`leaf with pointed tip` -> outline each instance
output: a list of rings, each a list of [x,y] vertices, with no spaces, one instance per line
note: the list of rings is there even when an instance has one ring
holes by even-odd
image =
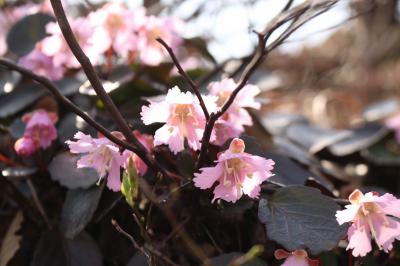
[[[103,189],[104,185],[96,187],[93,187],[89,189],[81,189],[69,190],[66,197],[62,210],[61,219],[61,224],[60,226],[66,238],[73,238],[81,232],[90,221],[92,218],[94,213],[97,208]]]
[[[263,198],[260,200],[258,213],[260,221],[265,224],[268,238],[275,241],[286,248],[286,250],[309,249],[310,253],[315,255],[323,251],[329,250],[335,247],[339,241],[346,233],[346,226],[339,226],[335,218],[335,212],[341,208],[335,203],[332,198],[322,195],[317,189],[301,186],[288,186],[277,190],[269,199]]]
[[[38,13],[36,14],[28,15],[17,22],[10,30],[7,36],[7,45],[10,51],[19,56],[23,56],[27,54],[34,49],[37,42],[46,37],[46,25],[50,22],[54,21],[53,17],[47,14],[43,13]]]

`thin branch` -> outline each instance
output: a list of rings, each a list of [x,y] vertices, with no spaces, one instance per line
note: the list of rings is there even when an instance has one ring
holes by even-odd
[[[216,121],[226,112],[234,101],[237,95],[247,83],[250,77],[257,68],[263,61],[267,54],[280,45],[285,40],[296,30],[305,23],[316,16],[330,9],[330,7],[340,0],[325,0],[327,1],[310,2],[297,6],[279,15],[272,20],[262,32],[256,33],[258,38],[258,44],[252,56],[250,61],[245,68],[240,78],[236,88],[233,91],[230,96],[220,109],[220,110],[215,113],[211,114],[206,124],[201,143],[202,144],[199,156],[196,165],[196,170],[203,166],[207,153],[212,131]],[[291,20],[295,20],[276,40],[266,47],[266,43],[274,31]],[[296,23],[299,18],[310,10],[311,15]],[[314,13],[311,13],[315,10],[318,10]]]
[[[32,182],[28,176],[27,181],[27,183],[32,195],[33,201],[38,210],[46,224],[47,228],[49,229],[51,228],[51,224],[48,216],[38,196],[35,188],[33,183]]]
[[[175,263],[165,256],[160,252],[156,250],[151,247],[143,247],[139,245],[133,237],[132,235],[131,235],[121,228],[119,224],[113,219],[111,220],[112,224],[116,229],[119,233],[123,234],[126,238],[130,240],[134,247],[144,254],[149,260],[150,258],[150,253],[158,257],[164,261],[168,264],[173,266],[177,266],[179,265]]]
[[[97,95],[101,100],[110,114],[112,116],[118,127],[127,140],[137,148],[135,153],[153,170],[161,172],[164,176],[168,176],[168,174],[149,154],[146,149],[133,134],[128,124],[122,116],[110,97],[105,90],[92,64],[79,45],[71,28],[62,5],[61,0],[51,0],[51,4],[57,21],[63,35],[72,52],[81,65],[86,75]]]
[[[63,104],[69,109],[80,117],[86,122],[102,134],[111,141],[116,144],[135,153],[147,164],[151,166],[154,161],[153,169],[163,169],[153,160],[148,160],[147,151],[145,153],[136,147],[129,143],[116,137],[108,130],[88,115],[61,93],[54,83],[45,77],[37,75],[27,69],[17,65],[9,60],[0,57],[0,64],[11,70],[18,72],[24,76],[29,78],[37,82],[43,86],[51,92],[57,100]],[[162,170],[166,175],[174,179],[184,180],[184,178],[174,173],[168,172],[170,171]]]
[[[209,118],[209,113],[199,90],[199,87],[183,69],[174,53],[172,49],[165,41],[160,38],[155,39],[166,49],[174,63],[180,74],[189,84],[194,94],[195,94],[199,101],[199,102],[207,121]]]

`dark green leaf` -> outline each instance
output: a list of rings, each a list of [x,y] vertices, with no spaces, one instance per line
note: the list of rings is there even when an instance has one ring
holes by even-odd
[[[384,166],[400,166],[400,150],[398,145],[394,139],[387,139],[379,142],[371,146],[366,149],[361,151],[361,155],[366,159],[371,162],[377,165]]]
[[[19,81],[21,77],[20,73],[14,72],[4,68],[0,68],[0,95],[2,95],[11,92],[15,87],[15,86]]]
[[[334,143],[329,146],[329,151],[333,154],[337,156],[342,156],[349,155],[355,152],[357,152],[370,146],[376,143],[384,137],[389,134],[389,129],[386,128],[378,124],[371,123],[351,130],[351,134],[339,141]]]
[[[312,255],[334,248],[346,232],[346,226],[339,226],[335,218],[335,214],[340,208],[332,199],[321,194],[317,189],[301,186],[289,186],[277,190],[269,199],[262,198],[259,203],[259,219],[266,227],[267,237],[284,246],[286,250],[294,250],[304,248],[308,249]]]
[[[77,168],[76,164],[79,158],[78,156],[70,154],[69,152],[63,152],[54,157],[48,168],[51,177],[54,181],[58,181],[62,185],[70,189],[83,188],[87,188],[94,184],[99,178],[98,174],[94,169],[90,168]]]
[[[45,93],[44,89],[40,88],[42,87],[33,83],[16,89],[10,93],[1,97],[0,100],[0,118],[5,118],[9,116],[13,115],[32,104]]]
[[[98,186],[87,189],[81,189],[69,190],[66,197],[63,207],[61,217],[61,228],[66,238],[73,238],[81,232],[90,221],[97,207],[103,190],[103,186]]]
[[[87,233],[82,233],[72,240],[65,239],[59,231],[55,229],[44,232],[36,245],[31,266],[83,266],[81,265],[100,266],[102,265],[102,256],[98,247],[91,237]]]
[[[27,54],[32,50],[33,50],[37,42],[44,38],[46,35],[46,31],[45,27],[49,22],[54,21],[53,17],[47,14],[41,13],[36,13],[38,14],[29,15],[23,18],[14,25],[9,32],[7,38],[7,45],[10,51],[21,57]]]

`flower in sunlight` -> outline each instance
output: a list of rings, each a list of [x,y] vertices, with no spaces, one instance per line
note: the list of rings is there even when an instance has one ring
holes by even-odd
[[[200,173],[195,173],[194,184],[201,189],[207,189],[212,187],[215,182],[219,182],[215,188],[213,202],[219,198],[233,203],[240,199],[243,194],[245,194],[254,199],[259,197],[261,189],[260,185],[266,180],[271,177],[274,164],[275,164],[273,160],[254,155],[244,152],[245,148],[245,144],[243,140],[236,138],[231,141],[229,149],[219,154],[216,166],[212,167],[205,167],[200,169]]]
[[[142,106],[141,117],[145,125],[148,125],[154,123],[166,123],[155,132],[154,141],[155,146],[166,144],[169,146],[170,150],[176,154],[184,149],[184,141],[187,140],[189,146],[194,150],[199,150],[201,145],[200,140],[204,131],[206,120],[198,100],[192,93],[188,92],[184,93],[177,86],[168,91],[165,100],[157,102],[151,100],[149,106]],[[210,97],[204,97],[209,112],[215,109],[215,99]]]
[[[237,137],[244,132],[244,126],[249,126],[253,125],[252,119],[246,108],[260,109],[261,105],[257,101],[256,103],[255,96],[259,94],[260,90],[257,86],[248,84],[243,87],[237,95],[234,101],[229,108],[220,119],[216,122],[214,131],[216,135],[214,142],[217,145],[222,145],[229,139]],[[211,83],[208,87],[210,94],[218,97],[217,103],[218,107],[222,107],[223,105],[237,86],[233,79],[225,78],[218,82]]]
[[[81,132],[77,132],[74,137],[78,141],[66,141],[69,147],[71,153],[80,154],[84,154],[77,162],[77,168],[86,168],[84,167],[94,168],[99,174],[100,178],[104,178],[108,173],[107,186],[114,191],[118,191],[121,189],[120,170],[124,163],[124,159],[120,152],[118,147],[108,139],[104,137],[98,138],[94,138]]]
[[[395,239],[400,239],[400,223],[390,216],[400,218],[400,200],[388,193],[380,196],[375,192],[369,192],[364,195],[360,190],[355,190],[349,197],[351,205],[345,205],[346,210],[337,211],[336,216],[337,220],[340,225],[347,222],[353,223],[348,230],[348,237],[349,243],[346,250],[353,249],[352,256],[364,256],[372,250],[371,241],[372,237],[380,249],[389,252],[393,247],[393,243]]]

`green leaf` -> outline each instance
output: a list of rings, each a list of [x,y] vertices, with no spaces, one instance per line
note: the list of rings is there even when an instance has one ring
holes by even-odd
[[[41,13],[36,13],[38,14],[29,15],[23,18],[14,25],[9,32],[7,38],[7,45],[10,51],[21,57],[27,54],[34,49],[36,43],[42,39],[46,36],[46,30],[45,28],[48,23],[54,21],[53,17],[47,14]]]
[[[100,200],[104,186],[93,187],[89,189],[79,189],[69,190],[66,197],[62,210],[61,219],[61,223],[60,227],[63,232],[65,237],[71,239],[78,235],[86,226],[91,220]]]
[[[322,195],[319,190],[312,188],[301,186],[288,186],[277,190],[269,199],[264,198],[260,200],[258,213],[260,221],[265,224],[268,238],[275,241],[285,247],[286,250],[293,250],[305,248],[315,255],[323,251],[329,250],[335,247],[339,241],[346,233],[347,226],[339,226],[335,218],[335,212],[341,208],[334,202],[332,198]]]
[[[133,207],[138,194],[138,175],[133,162],[132,158],[130,158],[128,163],[128,167],[127,171],[124,171],[123,176],[121,191],[125,198],[128,204],[132,207]]]

